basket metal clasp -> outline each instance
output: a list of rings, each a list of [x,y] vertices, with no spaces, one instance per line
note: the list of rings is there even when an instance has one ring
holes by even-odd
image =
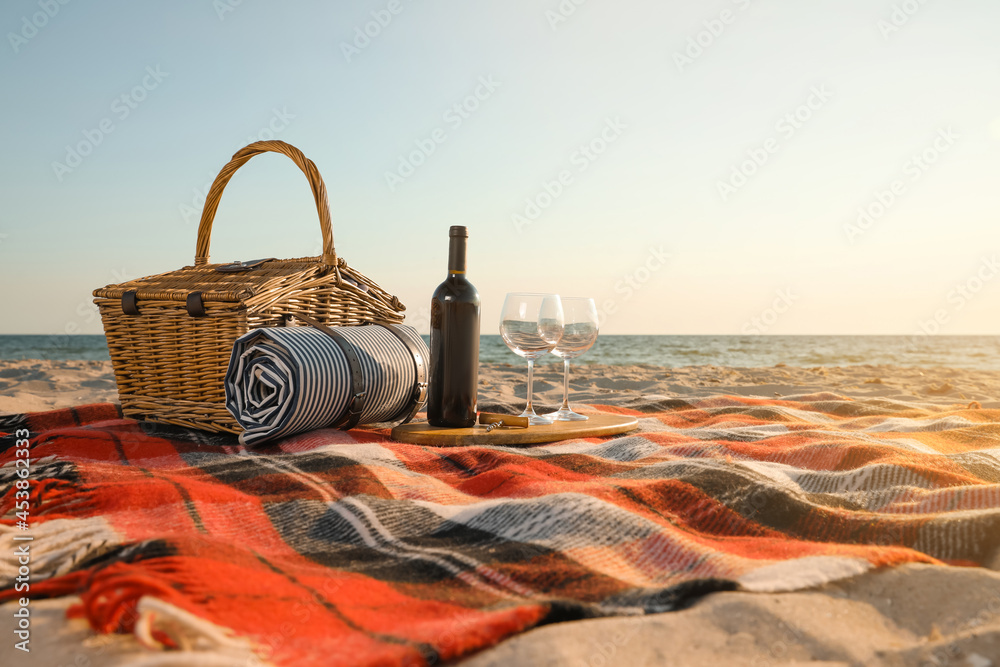
[[[272,257],[270,258],[266,258],[251,260],[244,262],[240,261],[236,261],[229,264],[219,266],[214,269],[218,272],[231,273],[248,271],[253,269],[268,261],[276,259]]]

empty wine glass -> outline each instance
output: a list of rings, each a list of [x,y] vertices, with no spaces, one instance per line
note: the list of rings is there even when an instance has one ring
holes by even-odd
[[[595,303],[592,298],[561,298],[564,315],[564,328],[562,337],[552,353],[562,358],[564,362],[564,380],[563,384],[564,394],[562,406],[552,417],[558,421],[579,421],[588,420],[587,416],[576,413],[570,408],[568,399],[569,391],[569,376],[570,360],[584,354],[594,343],[598,335],[599,321]]]
[[[548,416],[540,416],[535,413],[532,403],[532,392],[534,360],[549,352],[558,344],[563,332],[563,313],[560,296],[552,294],[510,293],[506,296],[501,317],[500,332],[504,341],[513,352],[527,359],[528,364],[527,399],[526,408],[520,416],[528,418],[531,425],[552,424],[554,420]]]

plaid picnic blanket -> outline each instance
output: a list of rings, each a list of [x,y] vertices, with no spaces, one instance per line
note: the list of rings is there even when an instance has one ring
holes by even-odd
[[[217,650],[239,641],[269,664],[433,664],[469,654],[539,624],[596,616],[652,613],[675,609],[706,593],[723,590],[776,591],[797,589],[907,561],[977,565],[993,558],[1000,543],[1000,412],[972,408],[950,410],[821,394],[780,401],[725,397],[689,401],[654,398],[632,408],[595,406],[598,410],[641,415],[641,431],[615,438],[583,439],[527,448],[487,447],[440,448],[392,443],[385,431],[318,431],[289,438],[265,450],[247,450],[234,439],[123,419],[111,404],[0,419],[0,492],[0,601],[17,600],[15,545],[31,544],[31,599],[79,595],[83,602],[70,613],[85,616],[98,632],[131,632],[154,649]],[[16,526],[14,447],[18,428],[31,431],[28,531]]]

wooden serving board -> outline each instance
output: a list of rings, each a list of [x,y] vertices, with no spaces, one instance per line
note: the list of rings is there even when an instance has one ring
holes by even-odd
[[[546,443],[575,438],[617,435],[638,428],[638,419],[630,416],[598,413],[589,415],[588,421],[559,422],[549,425],[530,426],[526,428],[497,428],[487,434],[485,426],[477,426],[470,428],[444,428],[431,426],[427,422],[406,424],[392,429],[391,436],[394,440],[415,444],[439,446],[496,445],[522,445]]]

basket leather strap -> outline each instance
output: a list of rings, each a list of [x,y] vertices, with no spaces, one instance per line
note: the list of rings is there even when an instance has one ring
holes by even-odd
[[[335,342],[345,355],[351,370],[353,395],[344,414],[338,418],[332,427],[344,430],[349,430],[357,426],[364,410],[366,401],[366,389],[360,360],[352,343],[333,329],[319,322],[310,316],[299,314],[292,315],[329,336]]]
[[[422,350],[408,337],[402,334],[392,323],[376,323],[384,327],[396,336],[409,350],[413,359],[415,368],[415,383],[409,403],[388,422],[399,422],[398,426],[410,422],[426,400],[428,384],[428,363]]]
[[[191,317],[204,317],[208,314],[205,309],[202,292],[198,291],[188,293],[186,300],[186,310]]]
[[[123,293],[121,300],[121,305],[124,314],[131,316],[136,316],[140,314],[138,309],[137,298],[137,290],[130,290]]]

